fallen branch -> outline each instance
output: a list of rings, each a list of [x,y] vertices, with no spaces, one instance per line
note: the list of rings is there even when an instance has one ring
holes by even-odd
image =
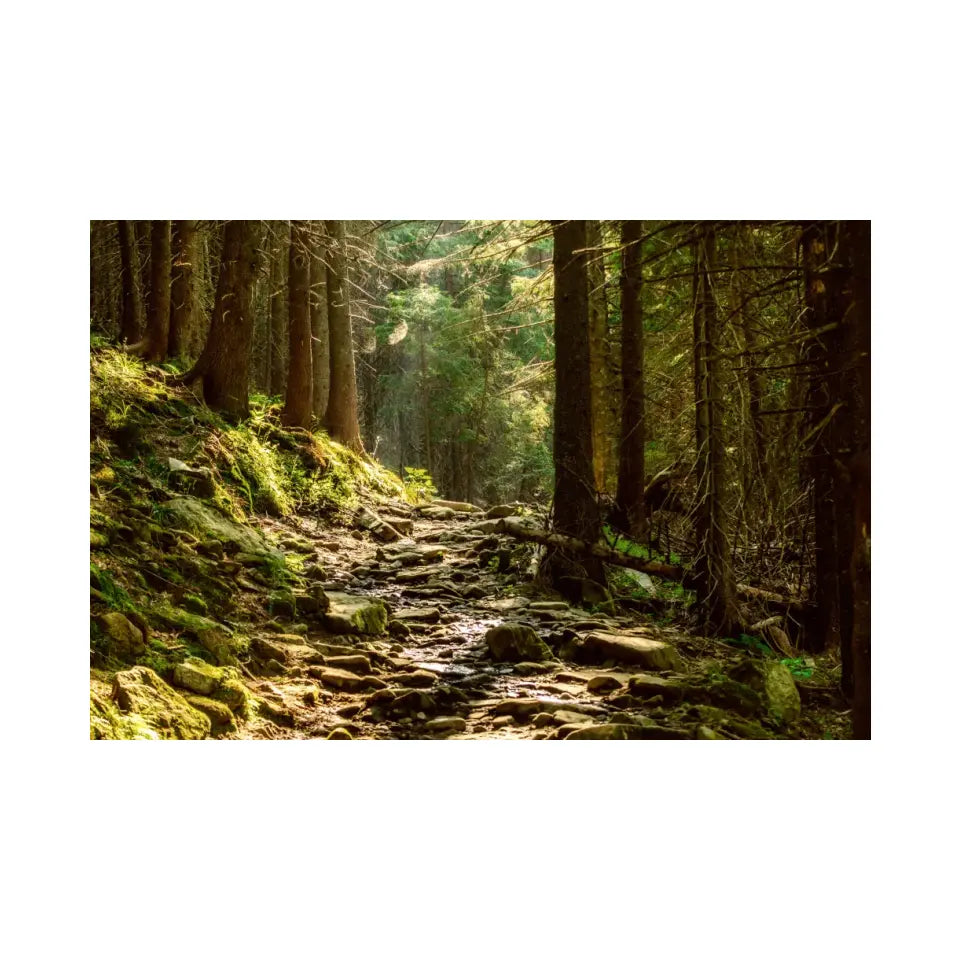
[[[681,566],[637,558],[600,544],[589,544],[581,540],[529,526],[513,518],[504,518],[497,523],[496,532],[506,534],[520,540],[529,541],[578,555],[595,557],[607,563],[636,570],[665,579],[678,582],[689,587],[693,581],[693,572]],[[739,596],[788,613],[810,608],[809,602],[788,597],[745,584],[737,584],[736,589]]]

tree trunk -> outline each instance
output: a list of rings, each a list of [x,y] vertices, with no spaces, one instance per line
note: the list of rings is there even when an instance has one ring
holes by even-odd
[[[132,222],[134,226],[136,242],[138,250],[139,270],[138,279],[144,311],[144,318],[149,317],[150,313],[151,279],[151,227],[152,221],[138,220]]]
[[[168,354],[173,357],[185,357],[192,337],[196,310],[195,274],[197,255],[197,222],[193,220],[174,221],[173,230],[174,258],[171,291],[171,306]]]
[[[728,633],[737,618],[734,595],[725,494],[725,469],[718,348],[719,327],[713,277],[716,243],[713,227],[706,226],[703,235],[695,242],[694,309],[694,379],[697,489],[695,523],[700,548],[694,566],[702,628],[707,634],[720,635]]]
[[[614,394],[614,385],[611,379],[610,347],[607,324],[607,302],[602,247],[602,236],[598,221],[586,221],[586,265],[588,289],[589,333],[591,391],[591,423],[595,481],[597,492],[604,493],[614,485],[614,463],[612,438],[615,430],[611,407],[611,399]]]
[[[207,340],[204,350],[193,371],[184,378],[187,382],[198,375],[202,377],[204,398],[207,404],[235,418],[245,417],[249,414],[248,381],[249,363],[254,317],[251,305],[251,294],[260,258],[259,248],[262,230],[261,221],[236,220],[226,222],[214,308]]]
[[[285,274],[290,240],[290,226],[288,221],[280,221],[280,243],[272,252],[270,276],[270,362],[269,393],[275,396],[285,392],[286,376],[286,356],[288,344],[287,331],[287,302]]]
[[[554,221],[554,277],[556,397],[554,411],[554,532],[591,544],[600,537],[600,520],[593,466],[590,375],[590,347],[586,258],[586,221]],[[550,577],[557,587],[563,577],[586,576],[601,583],[605,583],[602,562],[592,556],[578,560],[558,548],[550,551],[541,565],[542,575]]]
[[[121,259],[121,317],[120,340],[128,344],[134,344],[139,341],[143,331],[143,310],[139,286],[139,257],[132,222],[121,220],[117,222]]]
[[[285,425],[309,428],[311,424],[313,379],[312,360],[310,303],[310,245],[309,228],[306,221],[293,221],[289,254],[289,298],[288,302],[289,334],[289,365],[285,403],[282,418]]]
[[[641,299],[640,239],[642,232],[642,221],[627,221],[622,224],[621,277],[621,385],[622,399],[617,501],[617,512],[630,537],[641,542],[647,538],[648,519],[644,500],[645,468],[644,338]]]
[[[310,313],[312,337],[313,383],[313,415],[318,423],[322,423],[326,415],[330,391],[330,346],[326,278],[326,268],[324,263],[322,241],[320,237],[314,236],[311,244],[310,289]],[[315,230],[321,226],[319,221],[314,223]]]
[[[327,277],[328,316],[330,336],[330,390],[326,419],[326,424],[331,437],[359,453],[363,449],[359,428],[356,378],[354,361],[346,247],[346,234],[344,221],[326,221],[326,228],[329,235]]]
[[[146,360],[158,363],[164,361],[167,356],[170,318],[171,238],[171,221],[152,221],[151,230],[151,253],[150,262],[151,290],[149,302],[149,317],[146,337],[140,351]]]

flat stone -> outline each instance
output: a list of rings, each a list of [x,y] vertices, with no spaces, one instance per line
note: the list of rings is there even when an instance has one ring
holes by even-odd
[[[461,717],[438,717],[428,721],[424,725],[424,730],[430,732],[461,732],[466,730],[466,721]]]
[[[345,670],[360,674],[368,674],[371,670],[371,664],[368,657],[360,654],[352,654],[350,655],[327,657],[324,665],[334,669]]]
[[[387,677],[388,682],[399,687],[418,688],[427,688],[433,686],[437,680],[437,674],[426,670],[416,670],[411,672],[392,675]]]
[[[371,676],[360,676],[345,670],[325,667],[314,667],[309,670],[310,675],[316,677],[326,686],[346,692],[360,692],[383,689],[387,686],[381,679]]]
[[[598,675],[591,678],[587,684],[587,691],[593,693],[600,693],[623,688],[623,683],[614,676],[610,675]]]
[[[628,681],[628,690],[630,695],[644,699],[648,699],[657,696],[662,696],[665,703],[677,702],[683,698],[685,691],[684,685],[660,677],[642,674],[638,674],[630,677]]]
[[[395,611],[392,615],[392,622],[402,622],[408,624],[412,622],[429,623],[435,623],[439,622],[441,613],[437,607],[422,607],[420,608],[408,608]]]
[[[679,656],[671,644],[644,636],[596,631],[565,645],[561,652],[561,657],[583,664],[601,664],[607,661],[618,663],[639,665],[647,669],[661,671],[680,671],[682,666]]]
[[[455,519],[456,514],[452,509],[444,507],[426,507],[421,510],[421,515],[424,519],[443,521]]]
[[[432,508],[450,509],[456,512],[469,513],[477,513],[482,512],[478,507],[471,503],[458,501],[451,501],[439,499],[434,499],[427,509]]]

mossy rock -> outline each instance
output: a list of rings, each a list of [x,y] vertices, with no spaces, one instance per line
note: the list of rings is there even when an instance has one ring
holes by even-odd
[[[386,632],[388,616],[387,611],[382,602],[363,597],[356,597],[341,593],[327,593],[329,606],[324,615],[323,620],[325,626],[331,633],[378,635]]]
[[[96,617],[96,623],[105,637],[108,652],[123,659],[132,659],[143,654],[146,650],[144,631],[120,612],[108,612]]]
[[[114,675],[112,696],[118,707],[127,715],[123,720],[123,729],[140,731],[136,739],[203,739],[210,733],[211,725],[209,718],[189,704],[184,697],[166,683],[152,670],[142,665]],[[147,730],[152,731],[156,736],[148,736]]]
[[[233,548],[234,552],[262,555],[278,563],[283,561],[283,553],[271,546],[259,532],[250,527],[237,523],[213,507],[205,504],[193,497],[178,497],[168,501],[164,506],[169,526],[182,528],[204,540],[214,539]]]
[[[214,666],[196,658],[189,658],[174,668],[173,680],[176,685],[197,694],[215,699],[223,702],[237,713],[245,713],[249,695],[245,687],[240,680],[238,672],[235,668]]]
[[[197,695],[188,695],[184,698],[194,707],[209,717],[213,726],[231,731],[236,729],[233,712],[227,705],[217,700]]]
[[[801,701],[794,679],[786,665],[776,661],[749,658],[741,661],[729,670],[729,676],[735,680],[748,686],[759,694],[770,720],[775,724],[789,723],[797,719],[801,712]]]

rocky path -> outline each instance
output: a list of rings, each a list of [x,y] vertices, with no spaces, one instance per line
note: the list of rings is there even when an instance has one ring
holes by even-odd
[[[639,614],[596,613],[538,593],[516,564],[529,560],[530,550],[496,536],[496,518],[440,506],[416,512],[397,504],[384,506],[379,517],[362,510],[360,519],[368,530],[321,530],[305,519],[295,527],[267,520],[265,526],[284,549],[302,556],[305,587],[297,591],[290,606],[276,603],[275,619],[252,640],[245,681],[258,700],[257,716],[234,735],[247,738],[502,739],[705,739],[778,736],[780,727],[800,715],[800,701],[788,672],[743,665],[736,680],[697,668],[695,641],[676,630],[653,626]],[[264,590],[251,580],[246,586],[253,592]]]

